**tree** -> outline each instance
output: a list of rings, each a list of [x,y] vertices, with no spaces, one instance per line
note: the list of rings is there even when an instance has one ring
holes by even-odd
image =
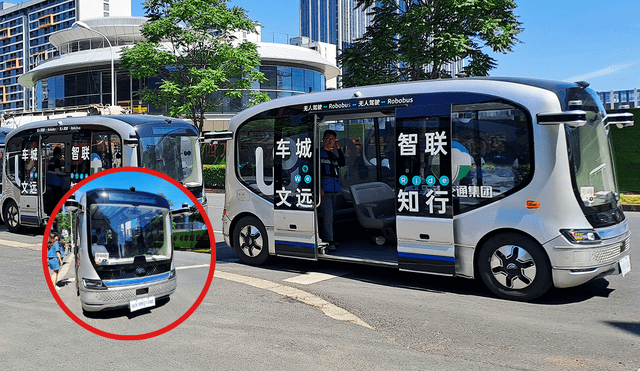
[[[119,64],[129,70],[134,78],[158,78],[159,82],[152,86],[145,87],[140,93],[141,99],[158,106],[169,105],[171,116],[187,116],[202,132],[205,112],[213,112],[222,104],[224,97],[239,98],[251,87],[252,82],[265,80],[264,75],[258,71],[260,60],[255,44],[248,42],[238,43],[232,33],[241,31],[256,32],[257,23],[248,18],[244,9],[238,7],[228,8],[226,3],[230,0],[147,0],[144,4],[145,14],[150,20],[141,27],[145,41],[136,42],[132,48],[124,48]],[[250,93],[250,105],[268,100],[268,95],[261,93]]]
[[[67,231],[68,235],[70,235],[71,229],[71,220],[72,214],[68,212],[66,212],[60,211],[56,216],[55,220],[56,220],[58,225],[58,229],[61,233],[65,230]]]
[[[467,76],[483,76],[496,66],[496,61],[483,51],[486,47],[495,52],[506,53],[512,51],[513,46],[518,42],[516,36],[522,32],[521,24],[513,13],[516,6],[513,0],[357,0],[357,6],[367,8],[374,6],[372,11],[373,19],[362,38],[358,39],[353,47],[344,51],[339,58],[343,71],[343,85],[348,86],[358,86],[380,83],[421,80],[443,77],[451,77],[451,72],[443,69],[448,63],[465,58],[469,61],[464,70]]]

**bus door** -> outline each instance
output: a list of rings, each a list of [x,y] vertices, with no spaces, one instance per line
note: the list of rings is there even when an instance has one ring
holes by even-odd
[[[441,105],[412,107],[396,110],[396,207],[397,213],[396,222],[398,265],[401,270],[433,273],[438,274],[454,274],[455,266],[453,219],[451,159],[451,105]]]
[[[316,210],[318,199],[318,189],[319,175],[314,161],[317,155],[315,140],[316,122],[318,118],[314,115],[300,115],[288,117],[278,117],[275,122],[274,129],[274,170],[273,178],[275,251],[277,255],[317,260],[317,224]]]
[[[68,184],[68,178],[65,173],[68,168],[65,163],[66,155],[66,147],[71,135],[51,134],[42,134],[40,141],[40,146],[42,158],[41,165],[40,189],[41,189],[39,202],[42,206],[41,210],[44,212],[43,217],[52,213],[55,207],[65,194],[65,184]],[[67,191],[70,188],[66,187]]]

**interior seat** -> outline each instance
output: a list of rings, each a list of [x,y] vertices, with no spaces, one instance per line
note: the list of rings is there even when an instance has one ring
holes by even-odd
[[[369,182],[350,186],[351,195],[358,220],[361,226],[366,229],[380,231],[385,240],[390,241],[394,241],[396,237],[395,229],[396,209],[395,193],[387,183],[377,182]]]

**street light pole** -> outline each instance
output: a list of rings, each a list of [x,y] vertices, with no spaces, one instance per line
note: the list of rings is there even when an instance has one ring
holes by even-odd
[[[107,42],[109,46],[111,54],[111,75],[112,79],[111,84],[111,107],[115,107],[115,94],[116,80],[114,64],[114,58],[113,49],[112,45],[106,35],[101,32],[91,28],[90,26],[85,23],[81,21],[77,21],[71,26],[77,26],[84,29],[97,33],[103,37]]]

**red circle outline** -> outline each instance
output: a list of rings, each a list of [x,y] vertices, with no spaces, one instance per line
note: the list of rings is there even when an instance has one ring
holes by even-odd
[[[216,245],[211,223],[208,217],[204,217],[208,232],[211,245],[211,258],[208,276],[202,291],[194,303],[185,314],[172,323],[158,330],[143,334],[135,335],[123,335],[115,334],[100,330],[84,322],[71,311],[62,300],[54,289],[52,280],[49,274],[48,263],[46,258],[47,244],[53,223],[55,219],[50,217],[46,227],[42,245],[42,257],[44,274],[50,291],[58,304],[65,313],[79,325],[95,334],[108,338],[116,340],[145,340],[165,333],[175,328],[191,316],[201,303],[208,292],[214,275],[216,258]],[[56,206],[51,215],[57,215],[65,201],[80,188],[90,182],[100,177],[114,173],[121,172],[136,172],[148,174],[162,179],[177,187],[185,193],[196,206],[203,216],[207,216],[206,210],[190,191],[189,191],[180,183],[176,180],[166,175],[151,169],[136,167],[119,167],[101,171],[81,181],[68,191]]]

